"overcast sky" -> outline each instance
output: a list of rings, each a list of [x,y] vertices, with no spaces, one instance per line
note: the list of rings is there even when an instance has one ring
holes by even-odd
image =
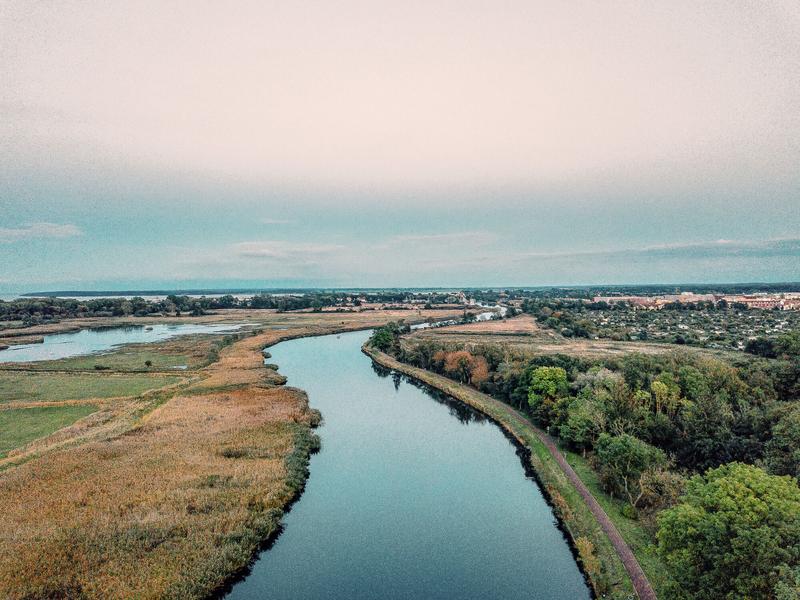
[[[454,1],[44,2],[0,0],[0,290],[221,286],[421,286],[800,281],[800,5],[796,1],[618,2]]]

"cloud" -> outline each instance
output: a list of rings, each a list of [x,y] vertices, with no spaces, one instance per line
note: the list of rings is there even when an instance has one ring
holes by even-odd
[[[684,258],[690,259],[694,258],[739,257],[759,257],[800,256],[800,239],[788,238],[773,239],[752,241],[744,240],[720,240],[709,242],[656,246],[642,249],[639,253],[655,257]]]
[[[292,222],[291,220],[285,219],[268,218],[264,218],[259,221],[263,224],[270,225],[288,224]]]
[[[83,234],[82,230],[78,227],[72,224],[57,224],[45,222],[40,222],[13,228],[0,228],[0,243],[10,243],[27,240],[38,239],[59,239],[79,236]]]
[[[344,246],[333,244],[307,243],[300,243],[284,241],[250,241],[233,244],[233,251],[236,256],[244,258],[300,258],[327,254],[344,248]]]
[[[496,236],[492,233],[484,231],[468,231],[464,232],[460,232],[436,234],[408,234],[392,236],[388,241],[391,243],[460,243],[483,244],[488,243],[494,240]]]
[[[790,238],[763,240],[721,240],[701,242],[657,245],[638,248],[630,248],[593,251],[544,253],[536,252],[517,254],[515,260],[537,259],[535,260],[592,258],[599,259],[673,259],[690,260],[694,259],[763,257],[800,256],[800,239]]]

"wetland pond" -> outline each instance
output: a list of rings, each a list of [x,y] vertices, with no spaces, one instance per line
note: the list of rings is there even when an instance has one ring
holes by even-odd
[[[306,490],[285,517],[283,533],[255,561],[250,572],[232,587],[227,599],[324,599],[477,598],[580,600],[592,597],[566,540],[536,483],[526,473],[515,446],[498,427],[473,410],[375,364],[359,350],[369,335],[368,331],[286,341],[269,348],[271,362],[277,363],[291,385],[306,390],[312,407],[322,411],[321,451],[312,457]]]
[[[149,325],[103,327],[70,332],[45,335],[42,343],[19,344],[0,351],[0,362],[28,362],[60,359],[104,352],[124,344],[139,343],[150,343],[162,341],[181,335],[223,333],[237,331],[242,326],[238,324],[155,324]]]

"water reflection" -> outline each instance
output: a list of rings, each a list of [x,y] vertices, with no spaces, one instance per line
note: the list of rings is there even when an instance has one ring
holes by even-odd
[[[483,414],[469,406],[453,398],[439,390],[419,381],[402,374],[396,373],[401,377],[402,381],[419,389],[436,402],[447,407],[451,415],[455,417],[461,424],[482,423],[488,419]]]
[[[111,350],[121,345],[135,343],[150,343],[162,341],[183,335],[233,332],[241,328],[243,324],[214,324],[180,323],[173,324],[133,325],[100,327],[73,332],[45,335],[42,343],[35,343],[15,345],[0,351],[0,362],[28,362],[59,359],[99,353]]]

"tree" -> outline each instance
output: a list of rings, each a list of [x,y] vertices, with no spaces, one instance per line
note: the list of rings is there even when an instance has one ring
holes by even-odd
[[[767,358],[776,358],[778,355],[775,348],[775,344],[772,340],[762,337],[761,337],[748,340],[745,346],[745,352],[746,352]]]
[[[798,600],[800,597],[800,566],[791,569],[787,567],[782,569],[779,574],[779,580],[774,589],[775,600]]]
[[[405,324],[403,320],[396,322],[390,322],[383,326],[375,330],[370,338],[369,343],[380,350],[386,352],[396,353],[399,349],[399,339],[401,334],[406,333],[410,330],[409,326]]]
[[[228,294],[219,298],[217,301],[218,306],[222,308],[234,308],[238,305],[237,299],[232,295]]]
[[[658,537],[659,551],[670,567],[679,589],[675,590],[674,596],[699,600],[775,598],[785,594],[791,582],[791,573],[800,566],[800,489],[796,479],[769,475],[760,468],[740,463],[731,463],[708,471],[705,475],[692,477],[680,504],[660,514]]]
[[[470,384],[478,388],[489,379],[489,367],[486,357],[478,355],[473,357],[470,374]]]
[[[559,427],[559,437],[585,453],[594,446],[595,441],[600,434],[606,430],[606,418],[600,403],[583,397],[579,397],[571,402],[568,407],[566,422]]]
[[[528,401],[537,419],[546,426],[550,424],[553,410],[557,401],[567,396],[568,388],[567,375],[565,369],[558,367],[541,366],[535,369],[531,373],[528,391]]]
[[[641,517],[645,517],[646,525],[654,532],[653,517],[657,512],[676,504],[686,488],[686,477],[666,467],[647,468],[642,474],[639,480],[640,492],[641,497],[637,506]]]
[[[447,352],[443,354],[444,363],[443,368],[444,372],[450,377],[458,380],[463,383],[468,383],[476,387],[487,380],[489,376],[489,370],[487,360],[482,356],[476,356],[465,350],[459,350],[461,351]]]
[[[777,475],[788,475],[800,477],[800,407],[796,405],[784,412],[772,429],[772,437],[765,447],[765,460],[770,472]]]
[[[800,331],[795,330],[778,338],[775,342],[775,348],[777,355],[781,356],[792,357],[800,356]]]
[[[680,394],[680,387],[670,373],[665,372],[652,382],[651,387],[652,396],[655,404],[654,408],[656,413],[666,413],[672,416],[675,415],[681,403]]]
[[[627,499],[635,510],[646,496],[649,487],[645,484],[653,478],[651,471],[665,467],[668,462],[664,452],[629,434],[623,434],[614,436],[604,433],[599,436],[595,447],[598,470],[605,489],[614,496]]]
[[[472,366],[472,361],[473,357],[471,353],[462,349],[461,351],[450,352],[446,353],[445,358],[444,370],[447,375],[463,383],[469,382]]]
[[[370,339],[371,345],[384,352],[390,350],[393,346],[395,342],[395,337],[392,331],[385,327],[381,327],[374,332]]]

